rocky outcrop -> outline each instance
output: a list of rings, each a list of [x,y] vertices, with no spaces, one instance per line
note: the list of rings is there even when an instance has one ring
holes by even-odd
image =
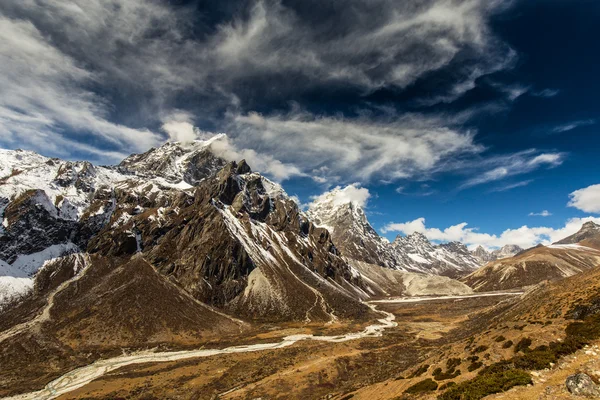
[[[481,246],[479,246],[473,251],[470,253],[483,265],[488,262],[506,258],[512,257],[518,254],[524,250],[521,247],[516,245],[506,245],[501,248],[489,252]]]
[[[355,293],[363,283],[353,277],[348,266],[338,253],[327,230],[313,225],[279,186],[252,172],[245,161],[229,163],[215,174],[199,183],[192,192],[181,193],[168,204],[147,204],[143,207],[129,207],[119,201],[111,221],[91,240],[87,251],[110,257],[119,257],[140,253],[160,272],[176,282],[196,299],[246,318],[277,320],[331,320],[337,318],[361,318],[369,314],[368,308],[356,300]]]
[[[569,376],[566,380],[565,384],[569,393],[574,394],[572,395],[592,398],[600,398],[600,387],[593,381],[591,377],[586,374],[582,373],[578,373]]]

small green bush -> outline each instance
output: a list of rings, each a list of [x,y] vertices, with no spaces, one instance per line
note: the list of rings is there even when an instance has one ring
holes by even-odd
[[[501,336],[498,336],[495,338],[495,342],[499,342],[497,343],[505,341],[506,339],[504,336],[500,335]]]
[[[418,377],[424,374],[429,369],[430,365],[429,364],[426,364],[422,365],[409,376],[409,378],[413,378]]]
[[[483,366],[483,362],[475,361],[470,364],[467,369],[468,369],[469,372],[471,372],[477,369],[478,369]]]
[[[453,369],[442,373],[440,368],[440,370],[438,374],[433,373],[433,375],[436,380],[439,381],[456,378],[460,375],[461,375],[461,371]]]
[[[528,351],[531,344],[532,344],[532,340],[529,338],[522,338],[516,345],[514,350],[516,354],[517,353],[521,351],[523,352]]]
[[[539,370],[550,367],[550,363],[555,363],[559,357],[555,351],[547,346],[539,346],[534,349],[528,351],[522,355],[517,356],[513,358],[513,362],[516,368],[528,370]]]
[[[488,348],[488,346],[484,345],[480,345],[474,349],[472,353],[480,353],[486,351]]]
[[[460,358],[451,358],[447,360],[446,365],[446,369],[449,371],[454,369],[462,363],[460,362],[462,362]]]
[[[456,385],[456,382],[452,381],[450,381],[440,386],[438,390],[442,391],[447,389],[451,387]]]
[[[439,400],[479,400],[486,396],[497,393],[503,392],[515,386],[532,384],[531,376],[526,372],[521,370],[513,369],[511,370],[487,374],[481,374],[471,380],[463,382],[452,387],[438,397]]]
[[[503,349],[507,349],[513,346],[513,341],[509,340],[505,342],[504,342],[502,346]]]
[[[418,393],[428,392],[437,390],[438,386],[438,384],[428,377],[427,379],[421,381],[413,385],[405,390],[405,393],[413,394]]]

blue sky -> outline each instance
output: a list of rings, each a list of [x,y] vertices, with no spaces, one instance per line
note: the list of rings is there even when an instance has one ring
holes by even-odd
[[[389,238],[419,230],[438,241],[455,240],[492,247],[512,242],[526,246],[559,238],[600,213],[598,150],[600,146],[600,89],[598,48],[600,5],[596,0],[437,0],[415,1],[252,0],[224,1],[60,0],[47,5],[34,0],[6,0],[0,6],[0,147],[32,149],[46,155],[111,164],[133,152],[142,152],[167,140],[188,140],[224,131],[229,136],[219,149],[227,158],[246,157],[254,168],[279,181],[303,202],[332,188],[350,185],[368,192],[367,212],[374,227]]]

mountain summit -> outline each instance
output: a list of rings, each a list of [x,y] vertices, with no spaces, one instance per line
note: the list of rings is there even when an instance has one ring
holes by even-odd
[[[309,217],[319,225],[327,228],[331,233],[334,241],[344,256],[359,261],[403,271],[433,274],[454,277],[468,274],[479,267],[480,263],[468,250],[465,246],[459,243],[451,243],[439,245],[433,245],[422,233],[414,233],[404,237],[398,236],[392,244],[387,239],[380,237],[370,224],[363,209],[358,203],[349,200],[341,201],[341,189],[337,188],[331,192],[320,197],[311,204],[307,213]]]

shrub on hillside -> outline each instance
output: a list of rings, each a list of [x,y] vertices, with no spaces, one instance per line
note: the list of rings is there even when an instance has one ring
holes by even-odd
[[[426,392],[433,391],[437,390],[438,386],[438,384],[428,377],[427,379],[421,381],[413,385],[407,389],[406,388],[405,393],[413,394]]]

